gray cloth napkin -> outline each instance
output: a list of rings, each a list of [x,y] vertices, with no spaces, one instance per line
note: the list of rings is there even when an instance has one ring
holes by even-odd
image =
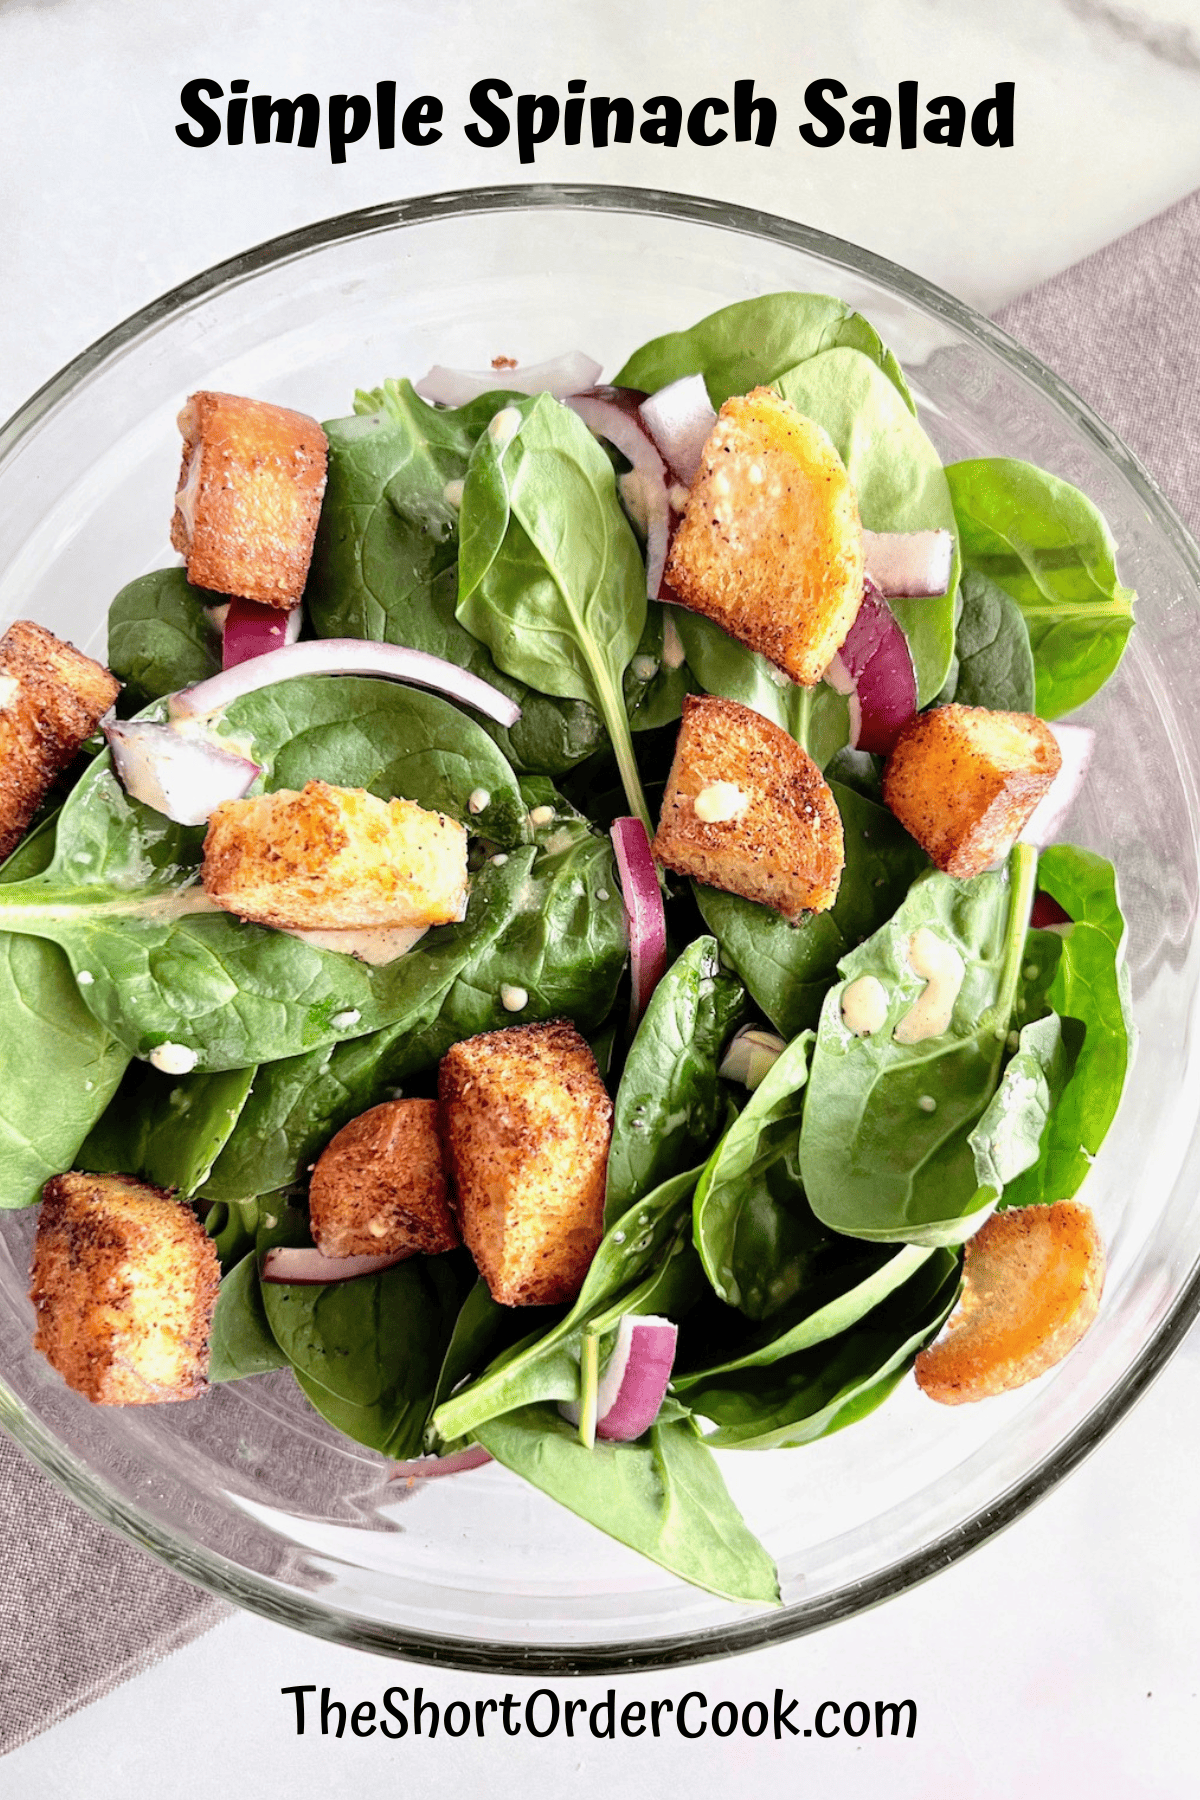
[[[7,1548],[0,1571],[0,1751],[8,1750],[119,1684],[227,1616],[228,1608],[169,1572],[141,1551],[79,1511],[0,1434],[0,1540]],[[1154,475],[1194,532],[1200,533],[1200,482],[1189,466],[1200,461],[1200,190],[1154,219],[1003,309],[998,322],[1064,377],[1126,441]]]

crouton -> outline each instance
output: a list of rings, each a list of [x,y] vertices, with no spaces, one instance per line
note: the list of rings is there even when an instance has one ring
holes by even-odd
[[[1065,1357],[1092,1324],[1099,1306],[1105,1271],[1105,1251],[1090,1210],[1076,1201],[1061,1201],[1049,1206],[1038,1205],[994,1213],[965,1248],[963,1295],[941,1338],[917,1356],[915,1371],[918,1384],[931,1399],[950,1406],[983,1399],[1031,1382]]]
[[[400,1099],[377,1105],[357,1117],[335,1135],[314,1166],[309,1193],[310,1224],[316,1245],[325,1256],[438,1254],[455,1248],[462,1240],[448,1202],[436,1100]]]
[[[46,1186],[37,1229],[31,1275],[31,1298],[38,1314],[34,1344],[73,1390],[100,1404],[142,1404],[189,1399],[206,1388],[211,1323],[219,1286],[218,1253],[194,1213],[167,1193],[124,1175],[93,1175],[75,1172],[54,1177]]]
[[[206,893],[220,906],[247,920],[286,929],[337,930],[384,926],[433,926],[464,917],[468,886],[466,829],[455,821],[400,798],[383,801],[365,791],[310,781],[301,792],[286,789],[221,804],[211,815],[205,840],[202,880]]]
[[[674,537],[665,572],[674,596],[780,667],[797,683],[814,686],[843,642],[862,602],[865,552],[856,494],[842,461],[825,431],[768,388],[755,388],[749,395],[728,399],[707,442],[682,521]]]
[[[952,704],[918,715],[902,731],[885,767],[883,791],[886,804],[941,871],[962,879],[975,876],[1006,854],[1062,766],[1059,748],[1049,727],[1035,716]]]
[[[485,1033],[454,1045],[441,1060],[439,1082],[442,1133],[456,1192],[455,1205],[464,1239],[494,1299],[507,1306],[566,1303],[576,1296],[601,1240],[612,1105],[589,1047],[570,1022],[560,1020]]]
[[[836,898],[845,857],[842,823],[831,791],[814,762],[786,731],[743,704],[715,696],[687,696],[652,852],[675,872],[771,907],[789,919],[830,908]]]
[[[268,403],[217,392],[197,392],[190,399],[178,418],[184,441],[182,463],[171,528],[171,545],[186,557],[188,579],[193,585],[287,609],[299,603],[305,585],[326,481],[327,441],[319,424],[308,416]]]
[[[118,696],[120,685],[102,666],[36,623],[16,620],[0,639],[0,861],[9,855],[20,840],[58,773],[67,766]]]

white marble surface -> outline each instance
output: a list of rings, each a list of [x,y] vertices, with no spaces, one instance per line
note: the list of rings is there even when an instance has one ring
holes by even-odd
[[[0,418],[74,352],[138,305],[215,260],[304,221],[406,193],[536,177],[655,185],[722,196],[794,216],[881,250],[988,310],[1200,185],[1200,8],[1195,0],[891,0],[755,0],[738,7],[707,0],[509,0],[505,3],[269,0],[253,8],[219,0],[202,7],[95,0],[0,0]],[[0,1789],[15,1796],[159,1796],[385,1795],[422,1780],[481,1779],[493,1793],[684,1793],[706,1778],[746,1795],[782,1775],[781,1792],[1004,1795],[1189,1796],[1199,1779],[1200,1555],[1192,1471],[1200,1459],[1200,1344],[1193,1338],[1144,1404],[1064,1487],[1001,1538],[925,1587],[865,1617],[789,1647],[692,1673],[621,1680],[619,1697],[680,1694],[692,1685],[746,1700],[780,1685],[812,1701],[912,1694],[921,1709],[913,1742],[577,1744],[395,1743],[296,1739],[280,1685],[309,1680],[352,1698],[376,1697],[392,1681],[468,1699],[526,1685],[403,1669],[240,1617],[4,1760]],[[1010,151],[805,150],[784,123],[773,149],[550,149],[524,171],[507,148],[483,155],[453,130],[429,151],[352,151],[341,168],[320,151],[184,150],[173,135],[182,80],[242,75],[276,93],[357,91],[391,75],[405,92],[439,92],[461,123],[469,84],[484,74],[559,93],[580,73],[590,90],[699,97],[751,74],[795,118],[807,80],[837,74],[852,92],[890,92],[902,77],[971,98],[1007,78],[1017,82],[1017,145]]]

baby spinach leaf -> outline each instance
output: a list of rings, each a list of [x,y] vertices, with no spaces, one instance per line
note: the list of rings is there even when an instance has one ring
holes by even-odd
[[[686,375],[703,373],[712,404],[718,408],[729,397],[775,381],[780,375],[819,353],[840,346],[849,347],[869,358],[895,387],[910,410],[916,412],[899,364],[869,323],[844,302],[826,295],[783,292],[737,302],[713,313],[686,330],[655,338],[632,354],[615,378],[617,384],[652,392]]]
[[[938,698],[954,699],[955,703],[1001,711],[1033,712],[1035,704],[1035,670],[1028,628],[1021,610],[1003,588],[976,569],[966,568],[960,582],[961,606],[956,630],[955,647],[958,669],[952,692]]]
[[[816,1217],[833,1230],[874,1241],[955,1244],[973,1232],[997,1196],[978,1182],[968,1135],[998,1086],[1022,962],[1037,857],[1027,846],[1016,846],[1006,870],[961,882],[932,870],[917,881],[893,919],[838,965],[843,980],[825,996],[813,1059],[800,1142],[800,1166],[806,1193]],[[893,1033],[926,987],[909,962],[910,941],[923,927],[956,952],[965,971],[947,1029],[913,1043],[898,1042]],[[842,1020],[842,996],[850,983],[868,975],[881,984],[887,999],[886,1021],[871,1035],[855,1036]]]
[[[171,1079],[145,1064],[131,1065],[102,1119],[95,1126],[79,1152],[79,1166],[94,1173],[132,1173],[157,1186],[176,1190],[187,1199],[201,1186],[234,1129],[249,1094],[256,1071],[254,1067]]]
[[[695,939],[660,980],[634,1037],[617,1090],[607,1176],[606,1219],[610,1224],[685,1163],[693,1163],[707,1151],[726,1111],[728,1091],[717,1075],[724,1045],[744,1012],[744,991],[737,979],[721,971],[716,941],[708,936]]]
[[[777,1603],[778,1583],[773,1561],[749,1531],[728,1494],[716,1464],[687,1418],[656,1424],[645,1437],[629,1444],[598,1441],[592,1450],[583,1448],[576,1432],[550,1405],[530,1405],[483,1424],[474,1435],[497,1460],[592,1524],[684,1580],[731,1600]]]
[[[500,668],[542,692],[588,702],[601,714],[608,731],[632,809],[651,828],[636,766],[622,689],[623,675],[640,641],[646,617],[645,569],[632,529],[618,501],[612,464],[581,419],[544,393],[510,408],[515,427],[512,437],[484,434],[472,454],[462,499],[458,619],[489,647]]]
[[[1115,872],[1111,863],[1097,853],[1070,844],[1055,844],[1042,851],[1038,866],[1038,885],[1058,901],[1071,920],[1097,927],[1107,936],[1119,958],[1123,955],[1126,927],[1118,896]]]
[[[737,970],[757,1005],[787,1040],[817,1024],[824,995],[835,979],[839,960],[884,924],[897,909],[918,874],[928,866],[928,859],[891,813],[850,788],[830,782],[842,818],[846,861],[835,905],[827,912],[809,915],[794,925],[767,907],[741,897],[698,885],[694,889],[701,915],[719,943],[724,957]]]
[[[1135,594],[1118,582],[1113,538],[1100,512],[1080,491],[1042,470],[1011,458],[984,458],[951,464],[946,470],[965,566],[993,580],[1017,602],[1028,628],[1036,673],[1036,711],[1050,720],[1076,709],[1102,686],[1120,661],[1132,626]]]
[[[254,1250],[262,1213],[286,1204],[286,1195],[268,1194],[252,1200],[237,1202],[215,1202],[207,1204],[203,1218],[206,1233],[214,1243],[223,1271],[227,1272]]]
[[[763,657],[736,641],[705,617],[676,606],[673,617],[686,657],[685,667],[702,691],[738,701],[767,717],[791,734],[821,768],[849,739],[849,716],[847,700],[825,683],[803,688],[782,675]]]
[[[288,1366],[288,1360],[272,1335],[263,1302],[257,1258],[248,1254],[223,1277],[212,1324],[209,1381],[218,1384]]]
[[[550,774],[562,773],[603,744],[603,727],[593,708],[578,700],[549,697],[502,673],[486,647],[454,616],[457,599],[457,509],[447,497],[447,484],[464,478],[471,449],[496,409],[515,396],[492,394],[459,410],[426,406],[407,381],[391,382],[355,402],[371,409],[366,415],[327,423],[329,447],[328,480],[305,598],[309,618],[318,636],[353,636],[409,645],[464,667],[500,689],[522,707],[522,718],[509,730],[487,721],[483,727],[517,768]]]
[[[0,931],[0,1012],[5,1024],[0,1036],[0,1208],[19,1208],[37,1203],[46,1180],[74,1165],[80,1145],[115,1093],[129,1059],[129,1053],[91,1014],[81,1000],[68,960],[56,944]],[[55,823],[52,818],[26,838],[0,869],[0,889],[34,878],[48,866],[54,853]]]
[[[1010,1183],[1038,1162],[1040,1144],[1050,1115],[1067,1081],[1072,1057],[1064,1039],[1063,1022],[1053,1012],[1021,1029],[1017,1049],[1005,1068],[998,1088],[969,1136],[979,1188],[989,1188],[998,1198]]]
[[[624,702],[632,730],[638,733],[660,729],[680,719],[684,695],[694,689],[686,663],[672,669],[664,660],[665,611],[663,604],[656,600],[647,602],[646,620],[633,657],[625,671],[622,686]]]
[[[114,675],[125,684],[121,700],[122,712],[135,711],[152,701],[219,672],[222,662],[222,632],[210,609],[228,602],[229,596],[191,586],[182,567],[162,569],[140,577],[122,588],[110,605],[108,624],[108,665]]]
[[[872,360],[857,350],[839,348],[822,352],[781,375],[775,384],[783,396],[828,431],[855,486],[864,527],[877,532],[902,532],[942,528],[956,531],[955,511],[940,457],[893,384]],[[957,548],[946,595],[919,599],[893,599],[889,603],[906,636],[916,668],[920,703],[925,706],[943,688],[954,651],[954,620],[959,561]]]

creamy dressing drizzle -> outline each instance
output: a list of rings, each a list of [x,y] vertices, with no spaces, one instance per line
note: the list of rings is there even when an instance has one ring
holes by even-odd
[[[922,926],[910,937],[907,955],[910,968],[927,983],[925,988],[895,1028],[894,1040],[902,1044],[911,1045],[942,1034],[949,1028],[955,1003],[964,981],[965,966],[957,949],[928,927]]]
[[[426,933],[429,927],[417,926],[315,929],[285,929],[287,934],[315,948],[348,954],[373,967],[385,966],[407,954]]]
[[[856,1036],[865,1037],[877,1032],[886,1021],[889,1004],[887,991],[875,976],[865,975],[848,984],[843,993],[841,1003],[841,1014],[847,1029]]]

